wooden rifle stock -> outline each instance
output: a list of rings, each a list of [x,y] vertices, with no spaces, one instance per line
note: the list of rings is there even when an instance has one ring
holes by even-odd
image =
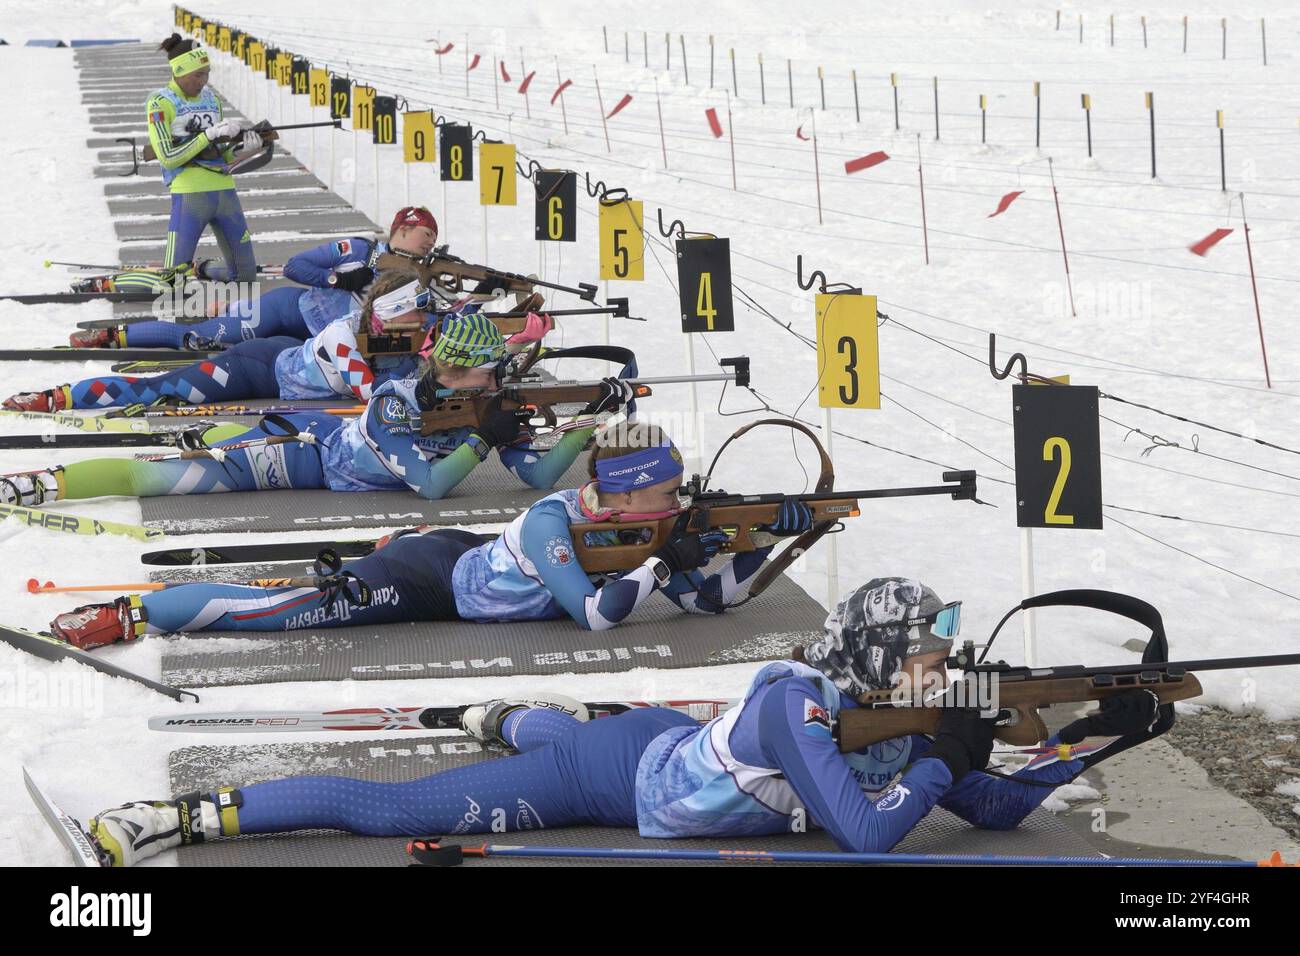
[[[532,410],[541,415],[548,426],[557,423],[553,406],[563,404],[588,404],[603,395],[603,382],[587,383],[574,382],[514,385],[500,390],[459,390],[436,400],[432,407],[421,414],[421,435],[464,427],[474,427],[481,424],[490,404],[501,394],[501,410],[509,412]],[[634,385],[635,398],[644,398],[652,394],[649,385]]]
[[[639,566],[670,539],[678,516],[642,521],[614,521],[570,526],[577,562],[586,572],[601,573],[630,570]],[[753,534],[776,521],[784,496],[774,494],[769,501],[698,507],[689,510],[688,529],[700,533],[711,530],[723,530],[729,538],[718,551],[727,554],[755,551],[760,545],[753,540]],[[811,511],[814,523],[831,522],[860,515],[858,499],[848,493],[841,495],[804,496],[804,500]],[[638,533],[642,541],[630,543],[602,544],[587,541],[587,536],[601,532]]]
[[[1152,665],[1153,670],[1140,674],[1119,674],[1104,682],[1096,676],[1026,676],[1012,680],[1002,680],[996,671],[977,671],[968,676],[987,681],[991,697],[1002,717],[995,732],[996,739],[1016,746],[1034,746],[1050,736],[1037,709],[1055,704],[1097,701],[1138,688],[1151,690],[1163,704],[1193,698],[1203,693],[1200,682],[1193,673],[1172,673],[1155,670],[1159,665]],[[875,691],[860,697],[863,707],[841,711],[836,729],[840,752],[852,752],[883,741],[915,734],[935,735],[938,731],[944,708],[940,706],[921,706],[908,695],[889,691]],[[966,700],[975,705],[977,689],[972,689]]]

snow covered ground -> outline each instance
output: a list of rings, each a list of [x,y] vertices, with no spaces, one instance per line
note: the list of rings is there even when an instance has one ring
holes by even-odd
[[[935,483],[942,467],[977,468],[986,507],[929,498],[870,505],[838,540],[839,593],[881,573],[915,575],[966,607],[966,636],[981,638],[1020,594],[1008,386],[982,368],[988,330],[997,332],[1000,352],[1025,351],[1032,370],[1293,448],[1300,383],[1300,333],[1294,322],[1300,211],[1296,174],[1298,19],[1286,3],[1258,4],[1229,18],[1228,59],[1220,59],[1219,6],[1202,0],[1150,5],[1146,51],[1136,14],[1119,16],[1112,49],[1101,3],[1064,6],[1059,33],[1053,4],[932,2],[917,16],[880,4],[829,2],[798,24],[777,3],[616,5],[575,0],[533,7],[486,1],[435,25],[424,4],[394,3],[363,13],[336,0],[289,7],[237,1],[197,8],[455,120],[468,120],[546,166],[576,168],[644,200],[652,238],[654,211],[732,240],[734,283],[783,323],[813,334],[811,295],[796,286],[793,258],[880,297],[884,409],[835,412],[833,448],[840,488]],[[1295,456],[1125,405],[1103,404],[1103,476],[1107,503],[1195,521],[1108,511],[1106,530],[1036,533],[1037,588],[1098,587],[1138,594],[1163,610],[1175,658],[1294,651],[1300,612]],[[186,739],[147,733],[144,717],[181,709],[148,691],[0,650],[0,861],[59,863],[18,782],[18,764],[31,765],[74,815],[166,791],[165,753]],[[65,278],[40,267],[45,257],[113,262],[117,247],[98,181],[69,51],[0,47],[0,84],[43,92],[12,99],[0,276],[4,291],[57,289]],[[428,167],[403,171],[397,149],[383,151],[377,206],[373,147],[344,133],[290,138],[289,148],[380,222],[408,197],[433,207],[458,252],[567,283],[595,276],[594,202],[583,204],[577,244],[538,261],[526,184],[518,207],[480,210],[476,186],[442,186]],[[29,576],[64,583],[141,580],[136,541],[68,538],[0,524],[0,620],[38,628],[73,601],[25,593]],[[756,390],[774,407],[816,424],[814,354],[791,334],[737,300],[738,333],[710,335],[693,353],[701,372],[719,355],[750,354]],[[217,688],[204,692],[204,709],[458,703],[519,689],[516,681],[485,679]],[[20,0],[0,12],[0,37],[140,36],[154,44],[170,31],[171,8],[158,1],[53,5]],[[612,341],[635,346],[647,376],[683,370],[671,251],[651,243],[644,283],[610,283],[648,323],[613,323]],[[737,695],[752,667],[736,667],[559,677],[541,683],[580,696]],[[1080,612],[1039,615],[1040,662],[1097,664],[1135,659],[1123,647],[1140,629]],[[717,484],[730,490],[800,490],[807,479],[787,439],[758,431],[722,459]],[[1292,670],[1205,673],[1206,703],[1288,717],[1300,715],[1300,687]],[[25,307],[0,302],[7,347],[58,344],[80,319],[107,316],[107,306]],[[4,393],[72,380],[93,366],[9,363],[0,373]],[[213,80],[250,117],[289,115],[287,101],[218,69]],[[1245,191],[1273,388],[1264,385],[1237,192]],[[687,390],[663,387],[646,411],[690,442]],[[703,110],[726,114],[732,47],[740,96],[731,98],[738,189],[733,190],[727,139],[711,136]],[[1078,314],[1069,313],[1046,157],[1054,159]],[[716,416],[717,390],[701,390],[705,454],[750,416]],[[815,113],[825,223],[819,225],[810,141],[821,65],[829,110]],[[158,641],[106,651],[103,656],[156,675]],[[65,510],[135,523],[134,501],[75,502]],[[825,601],[827,549],[807,557],[795,579]],[[916,167],[917,133],[924,158],[930,265],[924,265]],[[1145,91],[1156,93],[1159,180],[1151,182]],[[1228,197],[1220,192],[1215,109],[1226,110]],[[39,467],[59,459],[42,452],[4,452],[0,471]],[[609,122],[608,152],[595,99],[594,64],[607,112],[625,92],[633,102]],[[1220,225],[1235,231],[1202,260],[1185,248]],[[849,177],[843,162],[879,149],[892,160]],[[601,339],[599,319],[566,324],[568,342]],[[1080,93],[1092,95],[1094,158],[1086,157]],[[1032,81],[1042,82],[1042,149],[1034,149]],[[568,120],[548,104],[557,73],[574,81],[563,97]],[[898,72],[902,131],[894,132],[889,73]],[[999,637],[1000,656],[1021,660],[1018,631]],[[932,77],[939,76],[941,141],[934,141]],[[989,96],[988,145],[980,145],[979,94]],[[752,397],[727,391],[723,411],[753,408]],[[1183,445],[1154,450],[1129,425]],[[1268,67],[1261,65],[1258,16],[1268,17]],[[1010,190],[1026,191],[1001,217],[986,218]],[[708,34],[715,36],[715,91],[708,90]],[[494,50],[513,80],[493,89]],[[465,86],[464,47],[484,58]],[[513,86],[537,69],[527,108]],[[655,81],[662,97],[666,171],[656,114]],[[1182,14],[1191,14],[1189,54],[1181,53]],[[767,106],[759,103],[758,53],[763,53]],[[797,108],[789,108],[785,60],[790,58]],[[851,70],[857,69],[862,122],[854,112]],[[681,73],[679,35],[685,37],[691,84]],[[435,46],[455,42],[439,73]],[[671,69],[664,69],[664,31],[672,35]]]

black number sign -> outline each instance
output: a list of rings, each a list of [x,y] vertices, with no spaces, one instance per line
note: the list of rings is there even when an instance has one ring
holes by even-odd
[[[1085,386],[1039,385],[1013,385],[1013,413],[1018,527],[1102,529],[1103,524],[1099,429],[1098,388]]]

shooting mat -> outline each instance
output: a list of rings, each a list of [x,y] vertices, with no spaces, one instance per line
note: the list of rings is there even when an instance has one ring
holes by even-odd
[[[477,741],[459,734],[361,741],[241,746],[200,746],[173,751],[169,757],[171,793],[214,790],[219,784],[240,786],[288,775],[319,774],[356,777],[372,781],[404,782],[437,772],[499,756],[483,749]],[[178,853],[181,866],[404,866],[411,861],[405,852],[406,837],[358,837],[331,831],[304,831],[292,834],[241,837],[193,846]],[[1046,811],[1036,809],[1015,831],[978,830],[943,809],[934,809],[904,839],[895,850],[908,853],[977,854],[1097,857],[1101,855]],[[835,843],[823,832],[760,837],[665,840],[643,840],[634,829],[579,827],[469,836],[453,842],[473,843],[488,842],[622,848],[759,849],[774,851],[836,851]],[[520,865],[692,865],[685,861],[553,860],[498,858],[466,861],[468,867]],[[735,866],[729,861],[694,865]]]

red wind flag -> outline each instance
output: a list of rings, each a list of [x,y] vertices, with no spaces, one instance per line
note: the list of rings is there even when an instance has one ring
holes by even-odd
[[[508,83],[513,82],[505,67],[504,61],[499,61],[499,65],[502,78],[504,82]]]
[[[846,174],[852,174],[879,164],[889,159],[889,155],[883,151],[879,151],[845,162],[845,170]]]
[[[1218,228],[1197,242],[1188,247],[1193,254],[1204,257],[1210,249],[1227,236],[1231,234],[1234,230],[1227,228]]]
[[[633,98],[631,94],[625,94],[614,108],[607,114],[606,119],[612,118],[629,104]]]
[[[436,48],[434,52],[437,55],[444,55],[452,50],[455,44],[450,41],[447,45],[441,48]],[[437,41],[429,41],[433,43]]]
[[[804,141],[807,141],[811,138],[803,135],[802,130],[802,126],[799,126],[796,131],[797,138]]]
[[[992,218],[1001,214],[1020,196],[1024,193],[1023,189],[1005,194],[1001,199],[995,211],[985,218]]]
[[[721,138],[723,134],[722,128],[715,108],[708,108],[705,112],[710,128],[715,138]]]
[[[476,68],[480,61],[481,57],[479,54],[475,54],[472,60],[467,68],[467,72],[471,71]]]
[[[570,79],[562,82],[553,94],[550,100],[550,105],[554,105],[555,101],[561,96],[565,89],[572,85],[572,80]]]
[[[526,94],[529,86],[537,71],[531,71],[524,79],[518,89],[518,93],[522,94]]]

